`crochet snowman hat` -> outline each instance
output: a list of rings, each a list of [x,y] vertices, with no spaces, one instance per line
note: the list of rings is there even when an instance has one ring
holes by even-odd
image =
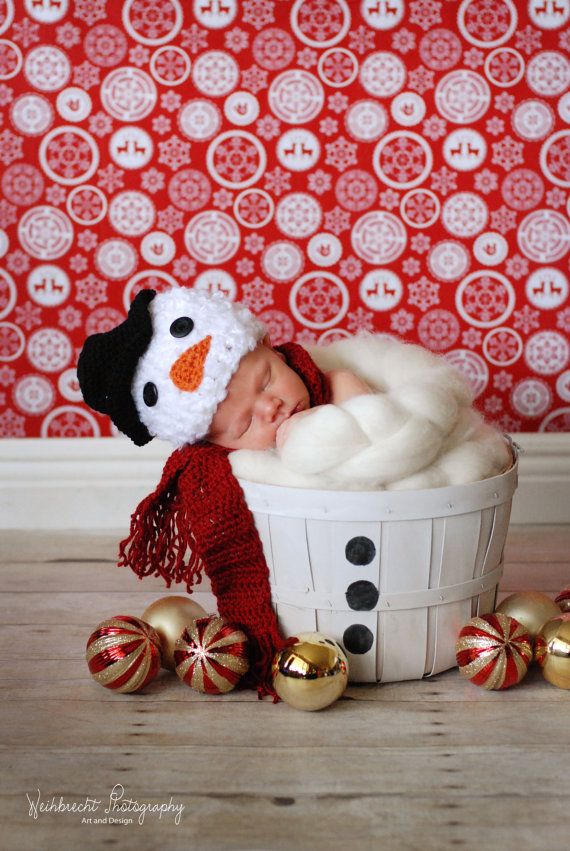
[[[78,362],[78,379],[86,403],[95,410],[109,415],[116,426],[138,445],[143,445],[155,437],[169,441],[177,447],[195,443],[206,436],[218,405],[227,395],[229,383],[243,356],[254,349],[267,332],[267,327],[244,306],[233,302],[219,293],[210,294],[203,291],[176,287],[160,293],[150,289],[140,291],[132,302],[127,319],[111,331],[90,336],[86,340]]]

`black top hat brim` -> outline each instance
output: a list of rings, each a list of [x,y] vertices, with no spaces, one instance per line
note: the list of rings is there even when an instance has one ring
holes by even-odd
[[[144,289],[139,292],[131,304],[126,321],[109,331],[88,336],[78,359],[77,376],[84,400],[92,409],[109,416],[117,428],[139,446],[144,445],[152,440],[152,436],[140,420],[132,397],[131,388],[134,375],[138,362],[148,347],[153,333],[151,317],[148,308],[156,293],[154,289]]]

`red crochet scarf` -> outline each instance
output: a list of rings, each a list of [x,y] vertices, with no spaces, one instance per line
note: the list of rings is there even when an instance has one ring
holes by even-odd
[[[167,460],[158,488],[140,503],[131,518],[130,535],[120,543],[119,566],[130,566],[140,579],[149,575],[163,576],[168,587],[174,582],[186,582],[188,592],[201,581],[203,570],[209,577],[220,615],[244,630],[248,636],[251,664],[249,672],[241,681],[241,687],[257,688],[259,699],[268,693],[278,700],[271,683],[271,663],[275,653],[287,644],[280,634],[271,600],[269,573],[258,532],[238,481],[233,474],[228,455],[232,450],[203,441],[176,449]],[[309,392],[311,407],[330,402],[330,388],[325,377],[305,350],[297,343],[287,343],[274,348],[284,354],[288,365],[302,378]]]

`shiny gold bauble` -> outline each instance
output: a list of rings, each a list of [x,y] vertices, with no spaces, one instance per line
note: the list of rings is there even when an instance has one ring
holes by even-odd
[[[320,710],[334,703],[345,691],[348,681],[348,660],[343,650],[337,642],[318,632],[306,632],[297,635],[297,642],[276,654],[272,667],[273,685],[279,697],[286,703],[297,709],[309,711]]]
[[[185,629],[194,619],[208,616],[203,608],[187,596],[175,595],[169,595],[161,598],[152,603],[145,611],[142,616],[142,620],[151,625],[159,635],[161,642],[162,667],[174,671],[175,667],[174,656],[175,643]]]
[[[542,668],[545,679],[552,684],[563,689],[570,689],[570,613],[562,613],[546,622],[536,636],[535,649],[535,659]]]
[[[560,608],[551,598],[544,594],[536,591],[526,591],[515,593],[505,598],[497,608],[496,612],[505,614],[515,619],[525,627],[532,638],[535,638],[541,627],[546,621],[560,613]]]

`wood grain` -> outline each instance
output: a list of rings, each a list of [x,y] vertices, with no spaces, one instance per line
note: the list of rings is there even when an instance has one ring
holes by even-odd
[[[3,533],[0,561],[0,749],[4,771],[0,773],[0,812],[3,848],[23,850],[87,849],[225,851],[335,851],[339,849],[406,851],[491,846],[527,851],[567,845],[567,796],[563,785],[570,749],[570,693],[547,684],[535,666],[521,685],[501,693],[478,689],[451,670],[426,680],[374,685],[351,685],[337,704],[319,713],[300,713],[285,705],[258,701],[255,692],[238,690],[222,697],[203,696],[183,686],[172,672],[163,671],[142,695],[117,695],[94,684],[83,659],[87,637],[98,621],[122,611],[139,614],[160,595],[186,593],[183,584],[167,589],[162,579],[137,580],[129,570],[116,568],[117,542],[126,532],[90,534]],[[555,595],[570,579],[570,527],[513,527],[509,533],[499,599],[515,590],[536,589]],[[100,801],[97,815],[102,818],[115,784],[140,805],[169,804],[184,806],[178,826],[171,814],[146,813],[140,825],[136,814],[114,814],[133,823],[87,824],[79,813],[30,813],[29,798],[81,803],[88,797]],[[208,585],[202,584],[197,600],[208,600]]]

